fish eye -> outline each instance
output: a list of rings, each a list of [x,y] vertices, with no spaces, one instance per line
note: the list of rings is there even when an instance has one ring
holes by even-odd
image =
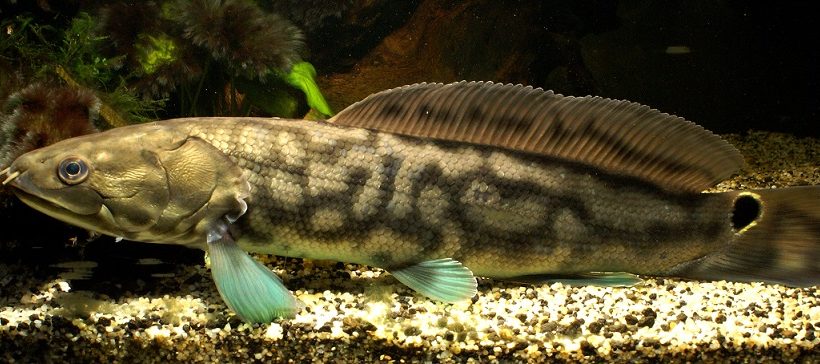
[[[89,170],[85,162],[81,159],[77,157],[68,157],[61,162],[58,169],[58,177],[65,183],[71,185],[81,183],[87,178]]]

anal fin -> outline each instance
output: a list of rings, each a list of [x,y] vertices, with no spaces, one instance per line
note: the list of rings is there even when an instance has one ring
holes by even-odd
[[[624,272],[588,272],[590,273],[570,274],[555,274],[529,275],[505,279],[514,282],[529,284],[545,284],[560,283],[573,286],[589,286],[612,287],[630,287],[642,283],[642,279],[636,275]]]
[[[477,282],[472,272],[458,261],[449,258],[426,261],[402,268],[390,271],[400,282],[421,294],[433,299],[449,303],[470,299],[477,293]]]
[[[263,265],[252,258],[234,242],[229,233],[225,232],[218,239],[208,242],[210,260],[213,279],[221,296],[227,305],[243,319],[249,322],[264,323],[270,322],[276,318],[293,318],[300,304],[283,284],[279,277]]]

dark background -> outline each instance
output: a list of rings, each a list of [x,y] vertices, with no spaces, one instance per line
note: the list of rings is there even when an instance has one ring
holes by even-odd
[[[255,2],[266,11],[278,13],[300,27],[306,36],[305,58],[316,66],[321,87],[336,111],[370,93],[403,84],[426,81],[450,82],[462,79],[522,83],[576,95],[592,94],[640,102],[684,117],[719,133],[739,133],[751,129],[787,132],[802,136],[818,136],[818,43],[811,29],[815,28],[816,14],[810,1],[756,2],[729,0],[670,1],[536,0],[506,1],[482,0],[447,1],[443,0],[329,0],[262,0]],[[0,18],[30,13],[37,20],[64,24],[79,11],[94,12],[107,1],[16,1],[2,0]],[[667,47],[686,47],[689,53],[669,54]]]
[[[696,122],[718,133],[738,133],[752,129],[788,132],[802,136],[818,136],[818,43],[811,31],[816,15],[807,2],[685,1],[451,1],[427,0],[409,12],[407,20],[395,19],[393,33],[369,32],[385,38],[373,39],[374,49],[359,53],[343,44],[369,44],[366,38],[353,43],[327,36],[335,32],[308,31],[308,43],[318,69],[334,73],[352,72],[357,76],[349,78],[331,74],[326,77],[331,80],[341,79],[348,83],[361,79],[373,85],[387,78],[394,85],[380,85],[359,93],[345,92],[360,97],[367,93],[401,84],[426,81],[487,80],[528,84],[574,95],[592,94],[640,102]],[[666,47],[688,47],[689,54],[669,54]],[[387,63],[389,67],[379,67],[378,62]]]

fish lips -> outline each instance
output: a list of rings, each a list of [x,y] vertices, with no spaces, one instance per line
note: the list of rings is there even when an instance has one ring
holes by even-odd
[[[87,216],[99,213],[103,203],[102,197],[93,190],[87,187],[79,185],[55,189],[41,188],[34,183],[26,171],[22,171],[18,176],[10,181],[8,185],[13,187],[13,191],[21,201],[34,208],[42,212],[58,218],[63,218],[66,214]]]

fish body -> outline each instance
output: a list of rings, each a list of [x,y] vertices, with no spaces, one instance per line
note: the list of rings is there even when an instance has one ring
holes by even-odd
[[[702,257],[727,242],[733,233],[728,215],[733,199],[728,194],[670,194],[642,181],[594,171],[579,165],[486,146],[464,145],[307,121],[227,118],[202,120],[190,119],[173,121],[163,124],[216,146],[245,172],[251,186],[247,213],[230,226],[234,237],[245,250],[291,257],[340,260],[390,269],[433,259],[452,258],[463,263],[477,275],[491,277],[514,277],[533,274],[608,271],[661,275],[681,263]]]
[[[743,163],[737,151],[714,135],[686,121],[636,104],[597,98],[571,98],[521,86],[463,82],[449,85],[420,84],[383,92],[355,104],[327,122],[253,118],[187,118],[131,126],[61,142],[19,157],[7,170],[7,182],[24,202],[58,219],[113,236],[148,242],[181,244],[209,251],[216,284],[228,305],[251,322],[292,315],[298,305],[274,274],[246,255],[243,251],[360,263],[387,269],[403,283],[432,298],[452,302],[475,295],[475,275],[511,279],[568,278],[603,284],[633,282],[618,272],[706,279],[757,280],[795,285],[818,284],[819,187],[703,194],[699,191],[734,173]]]

